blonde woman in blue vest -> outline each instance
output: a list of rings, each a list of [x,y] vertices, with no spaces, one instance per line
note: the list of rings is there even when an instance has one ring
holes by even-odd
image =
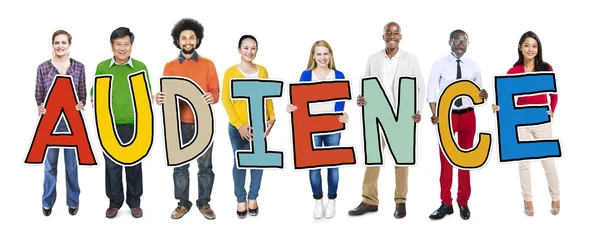
[[[329,43],[323,40],[319,40],[314,43],[311,49],[307,70],[303,71],[300,78],[300,82],[322,81],[340,79],[345,79],[344,74],[336,69],[333,56],[333,52]],[[317,219],[324,217],[331,218],[335,216],[335,200],[337,197],[337,192],[339,177],[339,173],[338,168],[327,168],[328,200],[327,206],[323,203],[323,197],[321,171],[320,169],[311,169],[309,172],[311,186],[314,198],[316,202],[313,212],[313,217]],[[311,103],[309,110],[311,114],[343,112],[344,108],[344,101],[333,102]],[[338,146],[340,143],[340,132],[332,134],[320,134],[314,136],[314,147],[319,147]],[[344,112],[343,116],[339,116],[339,122],[344,123],[348,123],[348,115]],[[291,112],[298,108],[293,105],[288,105],[286,111]]]

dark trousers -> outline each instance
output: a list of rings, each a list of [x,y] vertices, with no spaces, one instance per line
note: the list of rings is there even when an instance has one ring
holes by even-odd
[[[197,162],[199,170],[197,175],[198,191],[198,199],[195,201],[198,208],[209,204],[214,181],[215,175],[212,169],[212,150],[213,146],[211,145],[201,157],[197,158]],[[192,205],[192,203],[189,198],[189,187],[190,183],[189,170],[190,163],[185,165],[174,168],[173,176],[174,186],[174,192],[175,198],[180,202],[177,204],[182,206],[189,210]],[[184,144],[190,141],[193,137],[195,128],[193,123],[181,123],[181,129],[182,139]]]
[[[143,193],[142,176],[142,167],[141,163],[130,167],[124,167],[114,162],[106,154],[104,155],[105,161],[105,182],[106,194],[110,201],[109,207],[114,208],[121,208],[125,200],[123,191],[122,174],[123,169],[125,169],[127,186],[126,203],[131,208],[135,208],[140,207],[141,197]],[[116,127],[118,136],[123,143],[127,143],[132,139],[134,131],[134,124],[117,124]]]

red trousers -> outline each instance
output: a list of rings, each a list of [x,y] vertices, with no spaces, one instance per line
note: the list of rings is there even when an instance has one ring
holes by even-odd
[[[472,110],[464,113],[452,113],[451,118],[452,130],[456,135],[459,147],[463,149],[469,149],[473,147],[474,138],[476,130],[476,119],[474,111]],[[451,191],[453,175],[453,166],[447,159],[440,147],[440,155],[441,169],[440,178],[441,196],[442,204],[452,205],[452,200]],[[470,197],[471,192],[470,179],[470,172],[467,170],[462,170],[458,169],[458,191],[457,202],[459,206],[466,206]]]

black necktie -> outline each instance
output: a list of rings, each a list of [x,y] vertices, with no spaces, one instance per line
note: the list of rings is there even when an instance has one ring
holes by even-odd
[[[461,79],[462,75],[461,74],[460,59],[455,60],[457,61],[457,79]],[[458,107],[462,106],[462,100],[463,99],[459,98],[455,101],[455,105]]]

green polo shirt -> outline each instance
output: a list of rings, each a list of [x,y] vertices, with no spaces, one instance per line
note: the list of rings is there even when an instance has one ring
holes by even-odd
[[[112,108],[115,124],[134,124],[135,119],[131,93],[129,85],[128,75],[145,69],[147,75],[146,76],[150,91],[152,89],[150,82],[147,68],[143,62],[130,58],[126,64],[120,65],[114,62],[113,58],[100,62],[97,66],[95,75],[111,74],[113,75],[112,84]],[[93,97],[94,90],[93,86],[89,95]]]

